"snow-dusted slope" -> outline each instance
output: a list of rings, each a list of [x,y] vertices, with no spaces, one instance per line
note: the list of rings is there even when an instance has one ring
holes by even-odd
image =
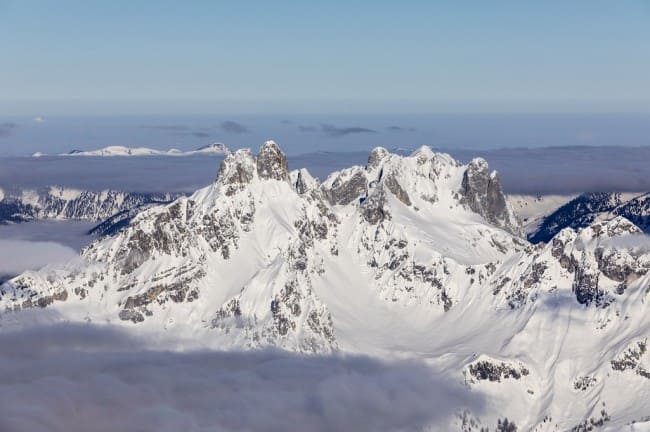
[[[574,199],[577,195],[527,195],[509,194],[508,199],[512,206],[516,214],[520,217],[523,227],[523,231],[527,235],[536,231],[543,219],[568,202]]]
[[[535,224],[529,226],[527,231],[529,240],[535,243],[542,241],[547,242],[564,228],[570,227],[575,229],[586,227],[598,220],[607,220],[617,216],[624,216],[645,231],[650,233],[650,194],[608,192],[604,193],[588,193],[580,195],[562,205],[555,210],[540,217]]]
[[[23,190],[16,193],[0,193],[0,223],[26,221],[36,219],[74,219],[96,221],[101,221],[115,214],[137,208],[145,204],[159,203],[166,203],[179,196],[165,193],[140,193],[109,190],[99,191],[87,191],[53,186],[40,190]]]
[[[274,142],[267,142],[256,157],[248,150],[240,150],[223,160],[216,183],[166,205],[152,207],[137,215],[122,232],[91,244],[82,254],[83,263],[25,273],[2,286],[2,319],[7,325],[25,310],[40,306],[55,311],[60,319],[118,325],[176,347],[252,348],[270,345],[303,352],[321,353],[340,350],[389,357],[418,357],[486,398],[486,412],[479,420],[467,412],[449,428],[475,430],[508,416],[523,430],[587,430],[593,423],[618,427],[647,415],[647,399],[650,394],[650,358],[647,349],[650,321],[646,305],[650,281],[650,258],[645,237],[630,221],[620,217],[577,231],[566,229],[546,245],[533,245],[520,238],[520,226],[501,188],[497,177],[480,158],[465,166],[425,147],[404,158],[378,148],[371,152],[367,165],[334,172],[321,185],[304,170],[289,172],[286,159]]]
[[[80,150],[74,150],[67,153],[60,154],[57,156],[98,156],[102,157],[109,156],[184,156],[202,154],[211,154],[226,155],[231,152],[223,143],[214,143],[209,145],[204,146],[192,151],[182,151],[177,149],[163,150],[158,150],[142,147],[109,146],[101,149],[84,151]],[[38,152],[31,155],[34,157],[41,157],[46,156],[46,153]]]

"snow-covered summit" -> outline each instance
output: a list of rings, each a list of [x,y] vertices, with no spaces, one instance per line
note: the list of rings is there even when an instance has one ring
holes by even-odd
[[[650,251],[635,246],[646,237],[625,217],[597,222],[581,230],[565,229],[546,244],[532,245],[518,235],[518,223],[502,191],[497,176],[482,159],[464,165],[447,156],[423,147],[409,156],[398,156],[378,147],[370,153],[367,164],[336,171],[320,184],[305,169],[290,171],[284,154],[274,142],[266,142],[256,155],[250,150],[240,150],[223,159],[215,183],[168,204],[153,206],[135,216],[123,231],[95,242],[81,253],[85,263],[25,272],[0,288],[0,319],[7,323],[27,309],[46,308],[57,311],[46,318],[82,322],[112,323],[178,347],[254,348],[268,346],[313,353],[339,351],[402,357],[418,357],[485,398],[485,410],[480,419],[486,425],[496,424],[498,418],[509,417],[523,430],[565,430],[601,422],[620,427],[647,414],[650,368],[646,345],[650,332],[650,315],[647,310],[650,281]]]
[[[322,188],[330,203],[334,205],[348,204],[355,200],[362,202],[368,210],[367,216],[373,219],[386,212],[380,208],[370,208],[370,203],[379,204],[385,202],[383,197],[387,191],[405,205],[417,211],[440,207],[445,208],[444,212],[435,212],[440,216],[455,217],[453,209],[458,209],[460,213],[465,213],[468,208],[475,213],[483,217],[487,222],[514,234],[519,234],[519,222],[507,201],[495,172],[489,173],[487,161],[475,159],[467,166],[462,165],[446,154],[436,153],[427,147],[422,147],[407,157],[389,153],[385,148],[379,147],[372,150],[365,167],[357,166],[333,173],[324,181]]]
[[[231,153],[230,149],[226,145],[222,143],[213,143],[208,145],[200,147],[194,151],[186,152],[184,153],[191,154],[205,153],[208,154],[220,154],[227,155]]]
[[[289,320],[295,331],[285,331],[283,321],[271,314],[268,323],[256,330],[268,333],[268,341],[256,340],[254,344],[271,343],[289,347],[332,347],[337,345],[331,329],[317,326],[320,333],[309,336],[299,326],[311,309],[318,310],[320,324],[329,322],[327,310],[310,286],[323,283],[321,276],[331,263],[356,262],[375,275],[379,295],[387,300],[396,296],[405,304],[424,300],[452,307],[456,290],[442,285],[446,273],[465,272],[465,266],[503,259],[508,251],[520,249],[524,243],[501,226],[493,225],[466,203],[462,183],[466,168],[448,156],[422,149],[411,156],[397,156],[383,149],[372,150],[367,167],[355,167],[332,174],[321,186],[304,168],[290,174],[286,158],[275,142],[267,141],[256,156],[247,148],[228,155],[221,163],[215,183],[187,197],[180,198],[168,205],[150,208],[135,217],[127,228],[117,235],[93,244],[83,254],[114,282],[108,288],[114,295],[110,305],[125,322],[159,321],[167,308],[158,301],[163,297],[185,304],[199,295],[211,299],[194,303],[205,321],[215,309],[235,300],[240,303],[239,312],[257,323],[265,314],[259,300],[274,301],[274,297],[288,295],[280,286],[272,291],[253,295],[249,311],[240,305],[250,290],[240,288],[266,274],[276,283],[281,271],[284,287],[304,301]],[[18,295],[35,290],[55,301],[63,289],[73,299],[70,288],[52,283],[53,279],[37,273],[20,276]],[[242,270],[232,283],[224,276],[233,265]],[[206,284],[222,280],[223,289],[206,291]],[[159,273],[167,275],[165,284],[153,283]],[[436,276],[443,278],[432,289],[429,285]],[[425,272],[413,279],[404,272]],[[279,302],[278,310],[295,307]],[[429,238],[424,244],[419,244],[418,238]],[[247,343],[254,343],[248,330]],[[25,303],[16,299],[13,307]]]

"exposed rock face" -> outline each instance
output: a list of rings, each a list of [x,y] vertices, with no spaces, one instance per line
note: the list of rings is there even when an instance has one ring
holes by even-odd
[[[599,288],[599,273],[585,264],[582,264],[576,270],[572,289],[576,296],[577,301],[582,304],[587,305],[594,303],[597,305],[606,304],[605,295],[604,291]],[[583,257],[583,263],[587,260]]]
[[[373,170],[378,168],[384,158],[391,154],[385,148],[381,147],[375,147],[369,155],[366,170]]]
[[[644,239],[643,233],[631,223],[623,218],[618,217],[608,221],[597,222],[577,232],[570,228],[565,228],[548,244],[530,248],[531,254],[519,264],[526,269],[520,273],[519,279],[507,284],[508,291],[505,295],[511,308],[518,308],[535,300],[541,290],[555,291],[560,284],[568,285],[577,302],[583,305],[606,308],[617,302],[617,296],[622,296],[629,287],[647,275],[650,270],[650,256],[633,248],[620,247],[617,245],[634,244]],[[498,279],[493,282],[495,292],[500,292],[502,287]],[[509,274],[503,274],[501,278],[514,278]]]
[[[224,185],[244,185],[250,183],[254,175],[255,164],[252,152],[248,149],[241,149],[232,154],[228,155],[221,163],[217,178],[217,182]]]
[[[271,179],[283,181],[288,181],[289,177],[288,164],[285,156],[274,141],[267,141],[261,148],[257,157],[257,170],[258,174],[261,179]]]
[[[464,200],[472,210],[484,217],[487,221],[508,231],[514,234],[519,234],[518,224],[512,211],[508,205],[496,172],[490,172],[486,161],[481,158],[475,158],[469,164],[463,177],[461,191]]]
[[[310,175],[308,171],[305,168],[290,172],[290,177],[295,189],[299,194],[303,195],[309,192],[318,188],[318,181]]]
[[[577,390],[581,391],[585,391],[592,387],[596,384],[597,380],[595,377],[587,376],[582,376],[577,378],[574,382],[574,389]]]
[[[399,200],[405,205],[410,206],[411,202],[410,198],[408,194],[402,187],[398,182],[396,173],[391,173],[385,177],[384,182],[385,187]]]
[[[330,203],[333,205],[346,205],[353,202],[366,193],[368,186],[368,180],[364,173],[360,170],[351,169],[343,171],[342,173],[338,175],[329,188],[324,188],[325,195]]]
[[[365,198],[361,206],[362,215],[367,222],[374,225],[385,219],[390,217],[390,212],[385,208],[386,199],[383,185],[379,185],[373,189],[371,193]]]
[[[597,261],[599,270],[607,277],[612,280],[619,282],[616,292],[618,294],[622,294],[628,286],[642,276],[648,273],[649,269],[625,251],[616,250],[601,248],[595,250],[595,257]]]
[[[300,194],[302,194],[306,193],[309,189],[308,185],[307,184],[304,180],[301,170],[298,174],[298,176],[297,180],[295,184],[296,191]]]
[[[483,360],[480,360],[470,364],[468,368],[468,372],[470,376],[479,381],[501,382],[504,379],[513,379],[518,380],[525,376],[529,375],[529,370],[524,366],[520,364],[515,365],[508,362],[501,362],[490,359]]]
[[[645,368],[641,365],[641,361],[647,352],[647,338],[631,343],[628,347],[615,358],[610,363],[613,370],[618,371],[633,370],[637,375],[650,380],[650,371]]]

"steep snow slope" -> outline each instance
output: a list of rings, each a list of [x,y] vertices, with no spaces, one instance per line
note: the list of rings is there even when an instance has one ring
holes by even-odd
[[[23,309],[42,307],[57,312],[59,319],[121,325],[173,347],[253,348],[271,345],[303,352],[359,352],[384,357],[417,357],[487,398],[487,412],[479,419],[466,412],[448,427],[472,431],[508,416],[523,430],[564,430],[602,424],[619,427],[646,415],[650,384],[646,339],[650,333],[650,316],[645,309],[650,282],[650,256],[645,238],[637,227],[622,217],[595,223],[579,232],[567,228],[546,245],[532,245],[519,236],[521,229],[495,175],[481,158],[464,165],[425,147],[404,158],[378,148],[372,151],[366,165],[334,172],[321,185],[304,170],[289,172],[285,157],[274,142],[266,142],[255,159],[250,150],[240,150],[223,160],[216,183],[171,203],[147,209],[133,218],[125,230],[96,242],[82,252],[82,262],[22,274],[1,287],[2,325],[18,320]]]

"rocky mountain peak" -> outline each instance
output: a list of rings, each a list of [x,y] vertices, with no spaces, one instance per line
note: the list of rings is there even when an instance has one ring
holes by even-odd
[[[468,165],[463,177],[461,187],[461,193],[463,197],[463,202],[467,204],[473,211],[484,217],[487,221],[508,231],[514,234],[519,234],[519,224],[514,214],[507,201],[501,185],[496,171],[490,172],[488,164],[483,158],[475,158]]]
[[[386,148],[380,147],[376,147],[371,151],[369,155],[366,169],[371,170],[376,169],[380,164],[383,159],[390,154]]]
[[[228,185],[232,186],[237,185],[244,185],[250,183],[255,174],[255,161],[250,149],[240,149],[233,154],[229,154],[221,163],[217,179],[217,183],[224,185]]]
[[[271,179],[283,181],[289,181],[289,172],[286,157],[274,141],[266,141],[261,147],[257,157],[257,170],[258,176],[262,179]]]
[[[601,215],[583,229],[565,228],[545,244],[533,245],[503,230],[517,227],[496,175],[481,158],[464,165],[425,146],[406,158],[378,148],[370,153],[367,166],[355,166],[333,173],[320,185],[305,169],[286,172],[286,159],[274,142],[264,144],[257,160],[249,149],[230,154],[221,164],[217,183],[166,204],[150,205],[114,234],[97,240],[82,252],[82,261],[27,272],[0,284],[0,326],[31,321],[42,307],[53,311],[38,319],[76,323],[110,324],[179,348],[252,349],[272,346],[300,352],[325,353],[336,351],[420,355],[456,379],[464,377],[465,384],[478,394],[499,395],[487,408],[513,405],[521,430],[588,430],[574,425],[580,417],[591,427],[602,421],[591,417],[594,400],[606,400],[609,413],[625,416],[612,429],[646,415],[645,405],[637,397],[648,389],[650,373],[648,296],[650,292],[650,254],[639,228],[624,218]],[[48,208],[82,208],[96,198],[79,190],[48,189]],[[610,388],[638,389],[630,398],[612,396]],[[127,198],[104,193],[112,208]],[[643,210],[647,199],[638,198],[633,208]],[[574,417],[551,424],[559,417],[570,411]],[[626,406],[638,406],[637,413],[626,414]],[[529,412],[542,413],[531,420]]]
[[[612,237],[621,236],[627,234],[642,234],[642,230],[625,218],[620,216],[618,216],[608,221],[596,222],[589,227],[590,231],[588,231],[592,238],[605,237]]]
[[[416,157],[416,158],[424,160],[428,160],[433,158],[437,155],[436,154],[430,147],[426,146],[421,146],[411,154],[412,157]]]
[[[196,152],[211,153],[220,153],[226,155],[232,154],[229,148],[224,144],[223,143],[215,142],[216,143],[209,144],[198,148]]]

